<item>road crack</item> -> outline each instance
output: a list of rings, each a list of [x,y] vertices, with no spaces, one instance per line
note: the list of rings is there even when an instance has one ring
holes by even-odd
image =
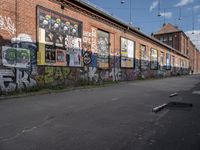
[[[37,129],[47,124],[55,118],[54,116],[49,116],[45,117],[45,120],[40,124],[36,126],[34,126],[30,128],[26,128],[17,133],[13,136],[9,137],[0,137],[0,142],[5,142],[16,139],[17,138],[22,135],[27,133],[32,132]]]

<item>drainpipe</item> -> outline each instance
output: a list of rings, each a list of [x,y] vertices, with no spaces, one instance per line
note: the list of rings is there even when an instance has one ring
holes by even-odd
[[[17,26],[18,20],[18,0],[15,0],[15,26],[16,28],[15,37],[17,37],[18,25]]]
[[[116,81],[115,68],[115,64],[116,60],[115,55],[115,34],[114,37],[114,75],[115,79],[114,77],[116,83]]]
[[[16,37],[14,38],[17,38],[18,24],[17,26],[18,20],[18,0],[15,0],[15,25],[16,31],[14,36]],[[15,76],[16,87],[15,91],[17,91],[19,86],[18,84],[17,77],[18,79],[17,74],[17,68],[14,68]],[[18,48],[18,45],[17,46]]]

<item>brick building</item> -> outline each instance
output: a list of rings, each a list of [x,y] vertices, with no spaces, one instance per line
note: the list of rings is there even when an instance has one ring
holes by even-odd
[[[198,59],[200,54],[199,50],[197,49],[190,39],[182,30],[178,29],[178,27],[174,26],[173,25],[168,23],[169,24],[163,24],[163,26],[159,31],[154,34],[154,37],[166,44],[174,48],[183,54],[188,56],[190,61],[189,62],[189,67],[192,73],[192,71],[195,73],[200,73],[199,71],[200,59]]]
[[[14,91],[35,87],[54,86],[58,85],[63,86],[94,83],[100,83],[109,81],[134,80],[139,78],[162,77],[176,75],[187,74],[189,67],[189,60],[186,54],[152,37],[148,36],[131,26],[108,14],[92,5],[80,0],[1,0],[0,5],[0,51],[1,55],[0,66],[0,88],[1,94]]]

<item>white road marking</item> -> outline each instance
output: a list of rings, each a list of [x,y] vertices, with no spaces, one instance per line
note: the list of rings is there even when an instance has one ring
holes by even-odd
[[[113,101],[116,101],[120,99],[120,98],[115,97],[115,98],[110,99]]]

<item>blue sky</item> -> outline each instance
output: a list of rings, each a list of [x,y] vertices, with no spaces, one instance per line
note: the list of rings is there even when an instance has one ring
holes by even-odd
[[[132,20],[133,26],[138,27],[142,30],[141,31],[149,35],[153,32],[155,32],[159,29],[160,29],[163,24],[165,19],[165,23],[170,23],[177,26],[184,31],[189,33],[191,33],[187,31],[190,31],[194,29],[196,34],[199,34],[199,41],[197,40],[196,42],[200,42],[200,0],[160,0],[160,8],[159,5],[159,0],[131,0],[132,5]],[[120,18],[126,22],[130,22],[130,0],[123,0],[126,2],[123,4],[121,4],[121,0],[87,0],[90,2],[105,10],[110,13],[114,16]],[[161,15],[159,18],[158,13],[159,11]]]

